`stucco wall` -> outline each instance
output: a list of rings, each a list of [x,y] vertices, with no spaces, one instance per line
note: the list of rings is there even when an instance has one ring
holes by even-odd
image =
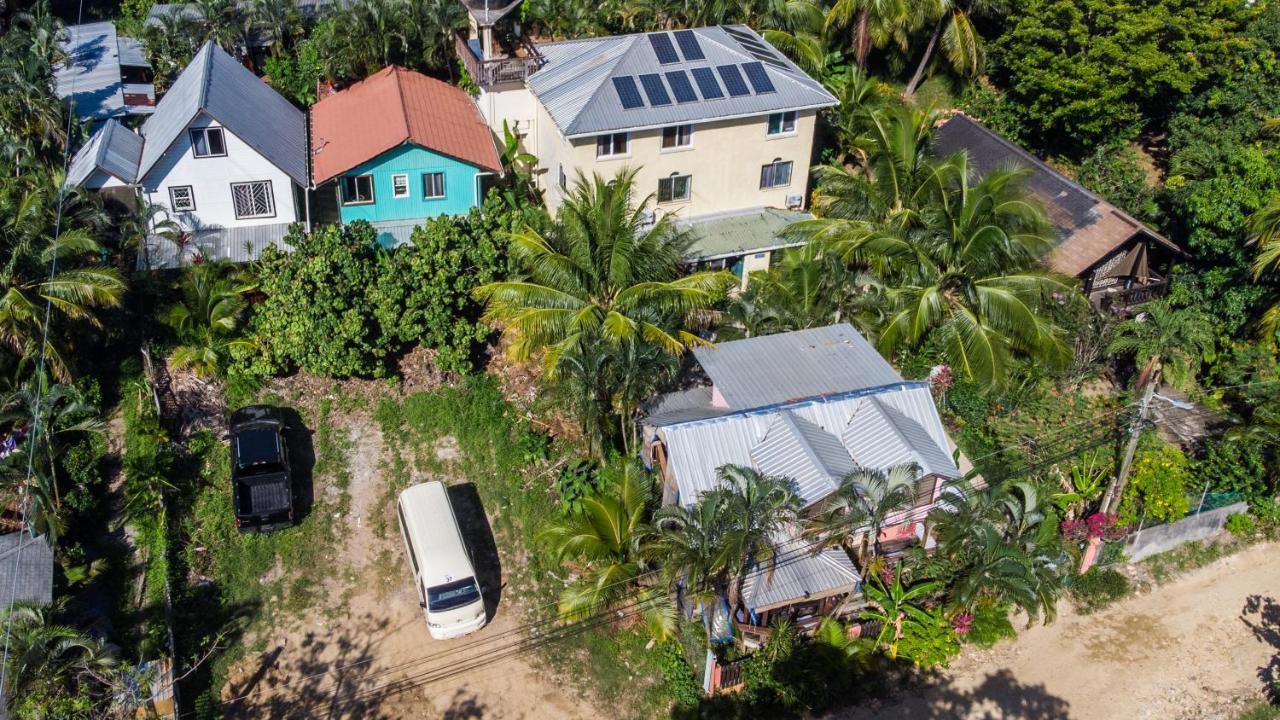
[[[476,205],[477,190],[476,177],[480,171],[473,166],[417,146],[406,145],[387,152],[343,175],[372,174],[374,181],[375,203],[358,205],[339,205],[342,222],[351,222],[356,220],[383,221],[416,220],[448,214],[464,214]],[[443,172],[445,177],[445,196],[441,198],[424,198],[423,173]],[[392,175],[408,174],[408,197],[393,198]],[[339,204],[342,196],[340,188],[338,192]]]
[[[1182,544],[1211,537],[1223,529],[1228,516],[1247,512],[1247,504],[1242,502],[1188,517],[1176,522],[1143,529],[1128,537],[1125,542],[1125,554],[1132,561],[1137,561],[1172,549]]]
[[[659,180],[674,173],[692,175],[690,200],[654,205],[658,210],[686,217],[766,206],[785,207],[788,195],[806,195],[816,116],[812,111],[798,114],[795,133],[772,137],[767,135],[767,115],[742,119],[694,124],[691,147],[665,150],[661,148],[661,128],[630,133],[628,153],[623,157],[597,158],[595,137],[566,141],[548,115],[539,108],[535,129],[539,136],[540,163],[549,207],[553,212],[559,207],[560,193],[552,191],[558,176],[557,164],[563,163],[570,179],[579,168],[588,176],[595,171],[609,178],[623,167],[637,168],[637,190],[644,195],[657,193]],[[762,166],[777,159],[793,162],[791,182],[785,187],[763,189],[759,187]]]
[[[192,186],[196,208],[194,212],[171,213],[171,218],[188,230],[253,226],[293,222],[301,219],[296,206],[293,179],[226,128],[223,133],[227,152],[223,157],[196,158],[192,151],[188,129],[199,127],[219,127],[218,123],[202,113],[197,116],[179,136],[142,181],[143,191],[149,201],[168,209],[170,200],[168,190],[172,186]],[[230,183],[260,181],[271,181],[275,212],[273,217],[236,219]]]

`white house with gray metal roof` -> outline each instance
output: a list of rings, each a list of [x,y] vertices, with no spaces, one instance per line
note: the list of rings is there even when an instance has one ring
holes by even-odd
[[[882,541],[932,543],[922,521],[942,496],[944,487],[962,477],[953,459],[948,438],[927,382],[905,381],[850,324],[835,325],[723,343],[693,352],[711,384],[661,397],[648,408],[645,423],[645,460],[662,478],[664,503],[695,504],[703,493],[718,486],[717,468],[730,464],[751,467],[764,474],[790,478],[808,513],[816,510],[837,489],[843,476],[858,468],[885,470],[906,463],[918,468],[916,506],[890,521]],[[854,592],[857,572],[842,552],[802,553],[780,574],[761,567],[749,575],[744,594],[745,609],[759,621],[761,613],[800,603]],[[795,534],[777,539],[779,549],[802,542]]]
[[[54,69],[55,92],[60,99],[72,99],[77,117],[87,120],[98,120],[126,115],[145,115],[151,113],[155,104],[155,95],[150,66],[144,55],[141,43],[136,39],[119,36],[113,23],[106,21],[93,23],[67,26],[58,44],[68,59]]]
[[[179,76],[136,136],[118,124],[107,124],[96,133],[74,158],[67,182],[98,190],[120,184],[131,186],[182,228],[188,242],[177,244],[167,239],[152,236],[143,255],[150,267],[174,267],[199,255],[208,259],[253,260],[267,246],[281,244],[291,224],[305,220],[305,189],[308,183],[307,144],[304,114],[215,44],[208,41]]]
[[[754,31],[741,24],[542,43],[519,37],[509,3],[500,2],[504,15],[489,26],[472,13],[472,38],[460,38],[457,51],[482,89],[476,101],[496,134],[502,135],[504,123],[521,135],[524,148],[538,158],[537,176],[550,210],[557,210],[578,174],[611,177],[624,168],[635,168],[639,197],[653,196],[655,212],[673,214],[692,230],[707,222],[697,235],[711,248],[734,244],[734,238],[721,236],[738,228],[725,217],[762,215],[764,210],[802,210],[805,204],[817,111],[838,104],[834,96]],[[775,234],[752,232],[729,253],[694,252],[691,262],[716,262],[743,275],[768,266],[770,254],[781,245]]]

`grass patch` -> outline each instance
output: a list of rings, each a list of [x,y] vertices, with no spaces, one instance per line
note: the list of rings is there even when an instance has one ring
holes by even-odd
[[[1238,715],[1235,720],[1280,720],[1280,706],[1273,705],[1260,701],[1247,708]]]
[[[1187,543],[1169,551],[1155,555],[1141,561],[1157,584],[1162,584],[1184,573],[1209,564],[1236,551],[1239,546],[1211,540]]]
[[[1132,588],[1129,579],[1114,569],[1094,567],[1083,574],[1073,577],[1069,589],[1069,593],[1082,614],[1092,614],[1131,594]]]

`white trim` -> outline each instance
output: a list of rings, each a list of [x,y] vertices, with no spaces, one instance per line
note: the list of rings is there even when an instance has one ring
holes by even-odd
[[[632,138],[630,132],[626,131],[613,131],[615,132],[600,133],[593,136],[595,140],[595,159],[599,161],[611,160],[626,159],[631,157]],[[625,136],[625,142],[626,150],[620,153],[612,151],[616,149],[616,144],[613,137],[619,135]],[[611,152],[607,154],[600,154],[600,139],[608,136]]]
[[[253,181],[235,182],[230,184],[232,199],[233,212],[237,220],[272,218],[276,217],[277,211],[275,204],[273,184],[271,180],[257,180]],[[235,202],[235,192],[237,187],[251,186],[266,185],[266,197],[269,208],[267,212],[250,214],[241,214]]]
[[[663,127],[659,134],[659,150],[660,154],[672,154],[682,152],[690,151],[694,149],[694,136],[695,132],[693,123],[682,123],[680,124],[667,126]],[[682,145],[678,144],[671,147],[663,147],[663,142],[665,142],[665,134],[668,129],[677,129],[677,135],[676,140],[679,141],[679,128],[688,128],[687,143]]]
[[[356,175],[339,175],[339,186],[340,206],[358,206],[376,204],[376,189],[374,179],[372,173],[363,173]],[[351,201],[347,200],[345,184],[347,179],[356,179],[364,177],[369,178],[370,199],[366,201],[362,200]]]
[[[391,175],[392,187],[392,199],[405,199],[410,197],[411,193],[409,185],[409,175],[406,173],[396,173]],[[399,180],[403,180],[403,191],[402,193],[396,185]]]
[[[422,199],[427,200],[436,200],[445,199],[447,195],[447,191],[445,179],[446,172],[439,170],[433,170],[431,171],[426,171],[422,173],[423,193]],[[439,175],[440,179],[440,195],[427,195],[427,176]]]
[[[777,110],[759,111],[721,116],[688,119],[682,122],[678,120],[674,122],[670,121],[657,124],[626,126],[614,129],[603,129],[566,135],[561,131],[561,135],[568,140],[587,138],[619,132],[629,132],[633,133],[661,128],[676,124],[699,124],[765,116],[778,112],[793,111],[798,113],[811,110],[818,110],[837,106],[839,102],[827,102],[819,104]],[[695,105],[689,102],[689,106]]]

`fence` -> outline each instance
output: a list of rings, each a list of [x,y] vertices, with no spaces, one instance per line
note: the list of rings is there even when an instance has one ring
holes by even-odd
[[[1230,515],[1247,511],[1247,504],[1239,499],[1239,495],[1234,493],[1206,493],[1193,499],[1193,510],[1180,520],[1170,523],[1151,526],[1140,524],[1138,529],[1124,540],[1125,555],[1134,562],[1172,549],[1185,543],[1206,539],[1221,531]]]

